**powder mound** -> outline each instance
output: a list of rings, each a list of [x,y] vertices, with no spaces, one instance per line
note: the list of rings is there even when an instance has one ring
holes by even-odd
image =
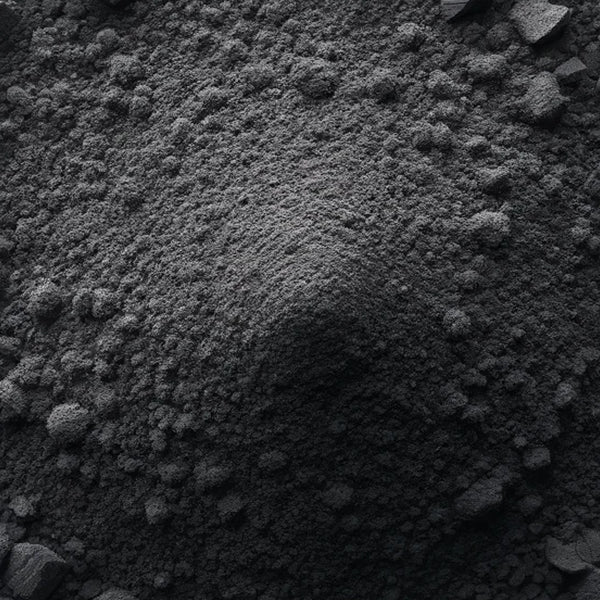
[[[273,288],[273,297],[268,300],[271,306],[258,334],[257,356],[261,357],[261,372],[276,387],[328,388],[333,385],[340,385],[366,370],[376,342],[374,323],[377,319],[377,303],[372,296],[377,287],[360,280],[362,278],[341,273],[316,274],[314,278],[288,281],[283,288]]]
[[[88,410],[75,403],[57,405],[52,411],[47,420],[46,426],[49,434],[59,445],[65,445],[75,443],[82,440],[90,423],[90,415]]]
[[[386,318],[394,314],[386,293],[388,278],[384,267],[343,241],[335,224],[320,223],[320,237],[312,223],[290,211],[286,219],[274,220],[271,214],[258,213],[252,217],[261,225],[261,236],[251,239],[243,246],[230,246],[227,271],[222,277],[217,297],[219,322],[226,324],[231,337],[227,338],[227,359],[243,371],[247,387],[268,390],[299,390],[312,394],[316,389],[325,390],[339,389],[368,371],[377,355],[377,348],[382,338],[381,328],[386,326]]]

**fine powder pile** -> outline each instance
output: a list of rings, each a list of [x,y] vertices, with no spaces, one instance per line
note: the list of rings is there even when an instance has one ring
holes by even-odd
[[[4,600],[594,600],[600,597],[600,90],[600,8],[596,0],[496,0],[479,12],[445,20],[462,3],[433,0],[147,0],[115,3],[87,0],[0,1],[0,596]]]

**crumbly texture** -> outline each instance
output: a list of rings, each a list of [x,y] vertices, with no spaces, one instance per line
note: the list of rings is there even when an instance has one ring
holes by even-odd
[[[0,517],[12,539],[48,546],[72,566],[55,595],[65,600],[86,599],[116,587],[141,600],[466,599],[575,598],[576,581],[546,559],[547,536],[570,548],[583,528],[600,530],[600,442],[598,436],[600,196],[598,78],[600,74],[600,19],[595,1],[568,2],[573,14],[563,35],[546,46],[530,48],[511,24],[509,1],[498,0],[488,11],[447,24],[437,2],[340,0],[142,0],[116,10],[97,0],[21,0],[9,44],[0,46],[0,343]],[[87,412],[77,443],[57,444],[45,426],[55,407],[75,404]],[[575,84],[558,82],[553,70],[575,55],[588,70]],[[36,515],[22,520],[7,505],[17,497],[36,498]],[[552,98],[531,97],[534,88]]]

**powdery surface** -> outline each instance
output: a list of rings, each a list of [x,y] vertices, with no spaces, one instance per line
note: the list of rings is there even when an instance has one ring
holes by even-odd
[[[573,581],[545,562],[546,535],[572,542],[581,527],[600,528],[598,420],[600,198],[598,101],[593,88],[600,71],[600,19],[594,2],[570,3],[575,10],[567,33],[550,47],[533,50],[522,42],[507,18],[511,2],[501,2],[482,16],[447,26],[435,1],[277,0],[137,2],[123,12],[112,12],[94,0],[24,0],[13,44],[0,53],[0,216],[3,296],[0,319],[1,431],[0,514],[14,538],[50,546],[74,566],[56,597],[85,599],[113,585],[134,592],[141,599],[457,599],[572,598]],[[567,111],[553,128],[527,124],[522,103],[531,80],[577,54],[587,63],[590,77],[561,89]]]

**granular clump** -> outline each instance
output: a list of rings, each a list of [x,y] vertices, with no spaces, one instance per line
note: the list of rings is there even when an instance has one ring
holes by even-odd
[[[479,174],[482,190],[491,194],[499,194],[510,189],[511,183],[511,174],[508,169],[501,167],[497,167],[492,169],[483,169]]]
[[[502,80],[508,71],[508,63],[506,57],[500,54],[488,54],[490,55],[476,56],[472,57],[468,63],[469,74],[475,82],[480,82],[498,80]]]
[[[353,495],[353,489],[344,484],[333,484],[323,495],[323,502],[329,507],[335,510],[339,511],[346,508],[351,504]]]
[[[293,67],[291,73],[291,80],[294,86],[308,98],[316,100],[327,98],[334,94],[340,82],[340,77],[334,65],[322,59],[300,59]]]
[[[166,522],[170,516],[170,511],[165,501],[162,498],[154,497],[146,501],[145,506],[145,513],[147,521],[151,525],[158,525]]]
[[[550,126],[555,125],[565,109],[566,98],[562,96],[560,88],[555,75],[548,72],[542,72],[534,77],[531,81],[528,89],[522,101],[522,118],[527,122],[537,125]]]
[[[460,496],[456,500],[455,505],[456,509],[461,517],[467,519],[477,519],[500,507],[503,500],[504,494],[502,482],[498,479],[493,477],[487,477],[476,482]]]
[[[136,82],[144,77],[145,73],[144,67],[141,61],[135,56],[117,54],[113,56],[110,61],[109,75],[112,81],[124,87],[132,87]]]
[[[554,405],[558,408],[564,408],[569,406],[577,399],[578,395],[576,389],[569,382],[563,382],[558,385],[553,397],[553,401]]]
[[[8,507],[13,513],[18,520],[25,521],[35,519],[37,512],[33,502],[25,496],[20,495],[15,497],[14,497],[8,505]]]
[[[25,115],[31,113],[34,105],[34,101],[30,94],[23,88],[17,85],[9,87],[6,91],[6,99],[7,101],[17,113]]]
[[[80,442],[85,436],[90,423],[90,414],[88,410],[76,403],[60,404],[53,408],[46,422],[46,427],[50,437],[60,445],[66,445]]]
[[[460,95],[463,91],[460,85],[453,80],[451,76],[441,70],[437,69],[431,73],[427,82],[427,89],[435,96],[443,99],[450,98],[454,98]]]
[[[259,458],[259,467],[267,472],[272,473],[280,471],[286,467],[289,461],[289,460],[285,453],[277,450],[273,450],[262,454]]]
[[[21,419],[27,415],[28,403],[24,394],[20,387],[8,379],[5,379],[0,382],[0,422],[6,422]]]
[[[95,41],[106,51],[111,51],[116,49],[120,44],[120,38],[115,29],[111,28],[106,28],[99,30],[95,37]]]
[[[469,335],[472,325],[471,320],[465,312],[459,309],[450,309],[445,314],[443,320],[444,328],[449,336],[453,338],[463,338]]]
[[[199,119],[203,118],[217,111],[226,106],[229,101],[229,94],[224,90],[213,86],[207,88],[200,91],[197,95],[195,105],[196,105],[195,116]]]
[[[510,217],[504,213],[496,211],[484,210],[472,216],[468,222],[468,230],[472,237],[482,245],[494,248],[497,247],[505,241],[510,234]]]
[[[523,458],[523,464],[525,468],[531,471],[536,471],[548,467],[551,463],[551,456],[548,447],[541,447],[531,448],[525,451]]]
[[[233,493],[222,498],[217,505],[217,509],[220,517],[223,522],[227,522],[239,518],[243,513],[245,505],[244,501],[238,496]]]
[[[56,318],[60,312],[62,307],[62,298],[60,290],[55,284],[48,280],[44,280],[34,288],[29,297],[29,311],[32,316],[41,320]]]
[[[271,86],[275,81],[276,77],[276,73],[273,67],[267,63],[259,63],[245,66],[242,72],[245,81],[247,93],[257,93]]]
[[[378,68],[369,74],[364,83],[364,94],[368,97],[372,98],[379,102],[391,101],[395,99],[398,89],[398,83],[395,76],[390,70]]]
[[[204,461],[195,467],[194,474],[197,487],[200,491],[210,490],[223,487],[230,481],[232,474],[231,470],[227,466],[212,464],[207,461]]]
[[[397,27],[395,39],[397,46],[400,51],[417,51],[423,44],[426,38],[426,32],[419,24],[412,22],[406,22]]]

